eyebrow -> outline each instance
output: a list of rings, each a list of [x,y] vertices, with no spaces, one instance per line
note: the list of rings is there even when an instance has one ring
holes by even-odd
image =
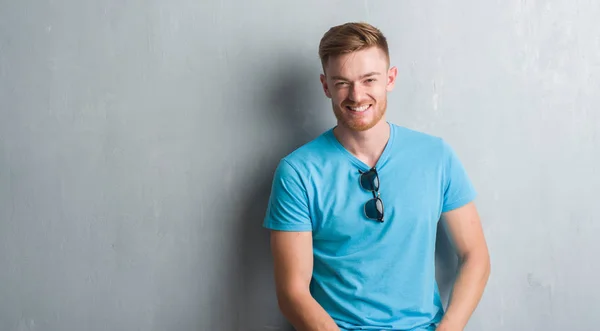
[[[371,72],[360,76],[359,79],[363,79],[369,77],[378,75],[382,75],[378,72]],[[334,80],[343,80],[347,81],[350,80],[346,78],[341,76],[332,76],[331,79]]]

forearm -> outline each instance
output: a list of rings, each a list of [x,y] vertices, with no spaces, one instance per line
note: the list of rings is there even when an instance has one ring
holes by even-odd
[[[465,257],[460,265],[457,278],[454,285],[450,298],[447,310],[437,330],[440,331],[462,331],[467,323],[478,304],[481,298],[490,273],[490,263],[488,254],[487,252],[479,254]]]
[[[293,293],[281,294],[278,299],[280,309],[284,315],[297,331],[340,331],[334,320],[329,315],[311,295],[307,290],[306,292],[291,294]]]

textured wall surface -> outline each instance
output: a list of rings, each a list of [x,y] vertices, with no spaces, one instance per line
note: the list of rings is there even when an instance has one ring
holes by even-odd
[[[330,105],[319,89],[318,41],[328,27],[347,21],[365,20],[381,28],[390,41],[392,62],[399,68],[399,83],[389,97],[388,120],[446,138],[457,149],[479,192],[478,202],[492,256],[493,271],[486,293],[467,330],[511,330],[591,330],[597,326],[599,280],[600,179],[600,2],[577,0],[535,1],[234,1],[0,0],[0,330],[86,331],[107,330],[241,330],[288,330],[274,299],[267,234],[261,227],[272,174],[279,158],[334,124]],[[438,261],[441,287],[447,294],[454,263],[443,250]]]

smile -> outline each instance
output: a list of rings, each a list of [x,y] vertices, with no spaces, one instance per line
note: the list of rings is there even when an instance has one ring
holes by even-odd
[[[372,106],[369,104],[358,107],[354,107],[346,106],[346,109],[350,110],[354,112],[363,112],[368,110]]]

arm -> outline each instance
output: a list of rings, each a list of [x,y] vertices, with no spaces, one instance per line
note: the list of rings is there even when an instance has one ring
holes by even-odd
[[[442,214],[442,219],[450,235],[451,240],[456,248],[459,259],[459,268],[458,275],[451,294],[449,304],[445,315],[437,329],[439,331],[462,331],[479,302],[482,295],[490,273],[490,262],[487,245],[484,236],[478,213],[474,204],[471,202],[462,207],[455,209]]]
[[[271,248],[273,253],[276,291],[279,306],[283,314],[297,331],[339,331],[337,325],[327,313],[314,299],[308,290],[311,279],[313,266],[312,235],[311,231],[301,232],[271,231]]]

